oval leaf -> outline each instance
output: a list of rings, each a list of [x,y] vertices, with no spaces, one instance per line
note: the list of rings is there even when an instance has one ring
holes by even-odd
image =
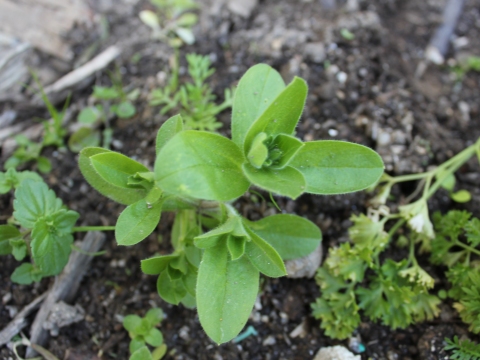
[[[205,251],[198,273],[197,288],[197,305],[200,322],[207,335],[218,344],[224,343],[234,338],[242,329],[247,321],[257,297],[259,282],[259,272],[245,256],[232,262],[226,244],[222,243]]]
[[[459,203],[463,203],[467,202],[471,200],[471,193],[466,190],[460,190],[456,192],[450,194],[451,199]]]
[[[172,138],[159,152],[155,165],[155,177],[160,188],[165,191],[180,196],[186,196],[208,200],[227,201],[232,200],[242,195],[248,188],[250,184],[241,171],[241,164],[244,158],[237,146],[230,140],[222,136],[210,133],[190,130],[181,132]]]
[[[6,255],[11,253],[12,251],[12,247],[10,244],[10,240],[17,238],[21,238],[21,234],[19,230],[15,227],[11,225],[0,225],[0,255]]]
[[[161,217],[162,205],[162,201],[152,204],[147,203],[146,199],[142,199],[124,209],[117,220],[115,228],[115,236],[116,240],[119,245],[133,245],[143,240],[153,232],[157,226]]]
[[[383,173],[384,167],[381,157],[371,149],[361,145],[340,141],[316,141],[305,143],[290,164],[302,173],[305,178],[307,186],[305,191],[310,193],[327,195],[334,194],[340,194],[362,190],[376,183]]]
[[[156,152],[157,156],[162,147],[172,138],[178,133],[183,130],[183,121],[181,115],[175,115],[167,120],[160,128],[157,133],[156,140]]]
[[[94,147],[89,147],[82,150],[79,157],[79,167],[82,173],[82,174],[89,184],[102,194],[117,202],[125,205],[129,205],[143,198],[147,195],[147,191],[145,189],[129,187],[130,186],[124,184],[121,186],[114,185],[103,178],[94,168],[91,161],[91,157],[100,154],[113,153],[106,149]],[[125,177],[123,177],[123,178],[125,182]]]
[[[281,133],[289,135],[293,133],[303,111],[305,104],[308,88],[305,80],[295,77],[293,81],[276,97],[270,105],[250,127],[245,138],[244,148],[244,152],[247,153],[251,147],[254,139],[260,132],[264,132],[270,135],[276,135]]]
[[[259,64],[250,68],[242,77],[235,92],[232,108],[232,140],[236,143],[239,148],[243,149],[243,144],[248,130],[253,123],[265,110],[285,87],[285,83],[278,72],[266,64]]]
[[[251,241],[246,243],[245,248],[245,252],[252,265],[256,267],[261,273],[271,277],[279,277],[287,275],[286,269],[281,257],[275,249],[267,242],[252,231],[248,231],[251,237]]]
[[[161,256],[158,256],[147,259],[141,260],[141,269],[143,273],[150,275],[157,275],[164,271],[170,262],[178,256],[176,255],[165,255]]]
[[[255,222],[248,222],[249,228],[275,248],[275,250],[279,253],[283,260],[290,260],[306,256],[314,251],[318,246],[321,241],[322,237],[321,231],[315,224],[308,220],[299,216],[284,214],[280,214],[267,217]]]
[[[297,170],[291,167],[286,167],[283,169],[272,169],[268,168],[256,169],[248,163],[243,165],[244,172],[247,178],[255,185],[261,188],[283,196],[287,196],[293,199],[295,199],[305,191],[306,185],[303,175]]]
[[[157,283],[157,290],[161,298],[167,302],[177,306],[187,293],[187,291],[181,279],[171,280],[169,276],[167,271],[163,271],[158,278]]]

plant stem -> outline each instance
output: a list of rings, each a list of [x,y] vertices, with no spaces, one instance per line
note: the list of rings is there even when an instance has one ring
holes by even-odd
[[[478,255],[480,255],[480,251],[459,241],[457,241],[456,244],[457,245],[465,249]]]
[[[74,227],[72,228],[72,232],[78,232],[97,231],[113,231],[115,230],[115,226],[82,226],[80,227]]]

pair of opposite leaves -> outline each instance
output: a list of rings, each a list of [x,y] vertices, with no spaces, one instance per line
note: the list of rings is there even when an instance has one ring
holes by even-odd
[[[232,140],[213,133],[185,130],[180,116],[173,117],[162,126],[157,137],[157,159],[155,165],[155,179],[160,188],[169,193],[208,200],[229,201],[241,196],[252,184],[271,192],[295,199],[304,192],[327,195],[351,192],[361,190],[375,183],[383,172],[383,163],[379,155],[370,149],[361,145],[340,141],[314,141],[304,143],[294,136],[295,128],[303,111],[308,90],[304,79],[296,78],[286,87],[279,73],[267,65],[261,64],[250,68],[240,81],[236,91],[232,109]]]

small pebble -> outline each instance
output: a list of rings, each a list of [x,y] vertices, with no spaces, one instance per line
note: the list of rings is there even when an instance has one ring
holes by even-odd
[[[273,345],[276,344],[276,338],[271,335],[270,334],[267,338],[266,337],[262,343],[263,346]]]

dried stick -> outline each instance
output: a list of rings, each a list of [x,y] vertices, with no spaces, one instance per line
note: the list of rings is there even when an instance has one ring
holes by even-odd
[[[47,295],[48,292],[46,292],[38,297],[18,313],[15,317],[0,333],[0,347],[6,344],[26,326],[28,325],[26,318],[37,308],[38,308]]]
[[[47,330],[43,329],[43,324],[45,323],[53,305],[61,300],[71,301],[75,295],[79,287],[81,281],[93,257],[88,255],[75,251],[70,256],[69,261],[61,274],[55,280],[53,287],[49,290],[48,295],[37,314],[31,329],[30,342],[42,346],[47,342],[49,334]],[[88,232],[80,246],[83,251],[90,253],[98,252],[105,240],[105,235],[100,232]],[[27,348],[27,358],[34,356],[37,353],[31,348]]]

